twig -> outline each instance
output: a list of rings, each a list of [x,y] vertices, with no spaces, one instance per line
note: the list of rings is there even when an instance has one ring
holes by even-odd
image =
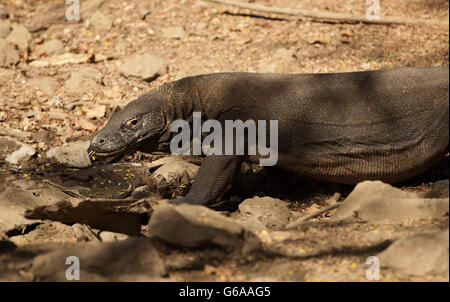
[[[304,10],[287,8],[271,7],[255,3],[249,3],[233,0],[208,0],[206,1],[230,5],[242,8],[270,13],[281,14],[304,17],[315,19],[337,20],[337,21],[349,23],[359,23],[357,22],[376,24],[410,24],[415,25],[419,24],[430,25],[449,26],[448,20],[440,20],[422,19],[412,18],[392,17],[386,16],[377,20],[370,20],[363,16],[356,16],[352,14],[344,13],[338,13],[325,11],[311,10]]]
[[[55,183],[47,179],[45,179],[41,181],[55,187],[70,196],[81,199],[82,202],[93,202],[102,203],[100,202],[118,204],[122,202],[127,204],[132,203],[139,201],[139,199],[133,198],[128,198],[117,196],[119,197],[107,198],[92,198],[84,196],[78,192],[74,190],[68,188]],[[129,187],[127,190],[130,190],[131,183]]]
[[[86,202],[101,203],[111,203],[116,204],[123,203],[128,204],[137,202],[140,199],[130,198],[117,199],[109,198],[98,198],[94,199],[92,198],[86,197],[81,201],[83,202],[88,201]]]
[[[79,192],[68,188],[55,183],[47,179],[42,180],[43,183],[46,183],[57,188],[68,195],[74,197],[78,198],[85,199],[86,197],[79,193]]]
[[[327,202],[327,203],[331,203],[330,205],[317,211],[302,217],[293,222],[289,223],[286,227],[288,229],[292,229],[297,227],[310,219],[337,208],[341,205],[336,201],[340,198],[341,194],[339,193],[335,193]]]

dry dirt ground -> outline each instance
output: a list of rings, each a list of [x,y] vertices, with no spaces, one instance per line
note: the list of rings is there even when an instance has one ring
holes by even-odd
[[[449,26],[431,25],[379,25],[324,22],[278,14],[263,13],[205,1],[186,0],[120,1],[87,0],[82,2],[80,21],[66,21],[65,16],[67,7],[62,1],[42,0],[0,0],[0,41],[6,40],[0,50],[0,95],[0,194],[1,218],[8,221],[9,211],[30,210],[39,204],[30,200],[42,191],[50,198],[69,192],[68,198],[102,198],[107,201],[129,189],[147,185],[153,192],[144,205],[123,205],[125,216],[107,211],[109,218],[141,227],[135,235],[132,229],[105,221],[76,220],[84,213],[75,211],[71,219],[61,214],[66,208],[47,214],[47,208],[17,222],[13,228],[0,228],[0,280],[11,281],[65,280],[53,263],[63,258],[65,249],[83,250],[88,247],[106,260],[84,255],[93,268],[87,271],[84,280],[238,281],[366,281],[367,257],[380,254],[398,239],[410,235],[448,229],[448,212],[438,217],[373,222],[361,220],[332,222],[333,211],[321,215],[293,231],[279,226],[257,227],[254,231],[266,246],[248,253],[225,244],[187,247],[170,244],[154,237],[146,222],[158,200],[179,195],[187,190],[194,176],[158,181],[148,175],[160,166],[151,167],[153,161],[162,157],[143,154],[128,156],[113,164],[100,163],[83,170],[58,164],[46,153],[53,148],[86,140],[104,125],[113,112],[138,96],[165,83],[190,75],[230,71],[305,73],[356,71],[408,66],[430,66],[449,65]],[[222,217],[243,222],[237,202],[257,195],[278,198],[288,202],[286,217],[291,222],[299,217],[325,207],[328,199],[337,191],[346,198],[354,187],[320,182],[276,171],[252,171],[251,167],[244,167],[228,197],[232,202],[216,207]],[[449,2],[444,0],[381,1],[380,15],[441,20],[449,18]],[[342,1],[320,0],[255,0],[249,2],[296,9],[315,9],[364,15],[367,6],[363,0]],[[156,63],[162,65],[149,82],[138,76],[125,76],[119,69],[129,58],[138,54],[152,54]],[[397,185],[405,191],[426,194],[437,180],[448,179],[448,156],[433,170],[408,182]],[[381,272],[380,281],[448,281],[448,243],[447,239],[447,269],[416,274],[401,272],[388,268]],[[19,142],[34,148],[31,157],[14,165],[7,161],[7,155]],[[114,252],[102,250],[106,240],[127,255],[112,268],[103,270],[102,265],[115,260]],[[12,38],[10,32],[21,26],[26,29]],[[198,164],[201,159],[190,159],[188,164]],[[156,256],[149,260],[142,253]],[[141,263],[148,270],[138,271]],[[145,242],[131,240],[148,237]],[[74,62],[60,62],[65,58]]]

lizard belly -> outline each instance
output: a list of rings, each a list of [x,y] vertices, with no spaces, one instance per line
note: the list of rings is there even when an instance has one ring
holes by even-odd
[[[379,180],[391,183],[402,181],[418,175],[424,172],[445,156],[448,151],[449,139],[448,104],[440,108],[439,114],[434,114],[433,118],[427,117],[428,122],[422,121],[419,125],[427,124],[427,128],[417,129],[415,121],[402,126],[402,131],[386,129],[385,133],[379,130],[371,132],[364,131],[360,133],[372,133],[373,136],[345,135],[332,139],[321,140],[302,144],[300,136],[297,141],[299,147],[295,148],[291,146],[288,150],[280,150],[277,166],[306,175],[313,178],[341,183],[354,184],[364,180]]]

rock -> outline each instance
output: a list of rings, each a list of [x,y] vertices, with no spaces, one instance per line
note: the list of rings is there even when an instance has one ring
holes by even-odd
[[[15,65],[19,62],[20,59],[18,51],[5,40],[4,39],[0,39],[0,67],[3,67],[8,68]]]
[[[162,33],[163,38],[180,39],[184,38],[185,36],[185,32],[183,28],[178,26],[174,27],[163,28]]]
[[[64,243],[73,243],[77,242],[75,234],[71,226],[58,222],[46,222],[38,225],[32,230],[23,235],[18,235],[10,237],[10,240],[18,246],[33,244]]]
[[[75,237],[78,241],[99,241],[99,239],[89,226],[84,224],[83,224],[76,223],[72,225],[72,227]]]
[[[10,20],[4,20],[4,21],[0,19],[0,39],[4,39],[5,38],[10,34],[11,30],[11,25],[9,21]]]
[[[87,248],[79,246],[68,247],[52,252],[37,256],[33,261],[31,271],[38,281],[67,281],[66,276],[66,271],[68,267],[66,260],[69,256],[74,256],[78,258],[80,265],[80,281],[127,281],[122,278],[125,275],[140,274],[149,277],[162,277],[167,274],[165,266],[162,260],[159,256],[153,244],[150,240],[141,238],[137,239],[133,238],[113,243],[109,243],[95,244]]]
[[[89,109],[89,110],[86,115],[87,118],[90,119],[99,119],[105,116],[106,110],[106,106],[104,105],[98,105],[93,108]]]
[[[258,71],[264,73],[295,73],[299,72],[295,51],[282,48],[277,50],[271,57],[267,58],[260,62],[258,66]]]
[[[167,162],[153,172],[152,177],[157,183],[163,182],[167,184],[176,183],[187,185],[190,184],[190,181],[194,180],[195,177],[199,168],[198,166],[184,161],[178,157],[174,156],[169,158],[172,160],[167,160]]]
[[[252,230],[261,230],[265,228],[280,228],[286,226],[289,222],[290,212],[288,208],[288,204],[282,200],[268,197],[254,197],[243,201],[239,206],[240,213],[238,217],[238,222]]]
[[[89,91],[94,90],[97,85],[101,82],[102,78],[102,74],[93,67],[84,67],[78,71],[72,72],[71,76],[65,83],[65,87],[71,92],[77,94],[83,94]]]
[[[125,240],[130,237],[129,236],[125,234],[117,233],[106,231],[101,231],[99,235],[100,238],[102,242],[113,242]]]
[[[89,131],[93,131],[97,130],[97,126],[94,124],[85,119],[80,119],[78,122],[79,129],[81,129]]]
[[[69,143],[65,145],[53,148],[47,151],[46,156],[48,158],[53,158],[59,163],[65,165],[69,167],[79,168],[83,168],[90,167],[91,163],[87,150],[89,146],[89,141],[81,141]]]
[[[29,226],[36,224],[38,218],[30,218],[24,217],[24,213],[29,209],[32,209],[39,206],[46,205],[50,207],[54,204],[59,202],[62,200],[69,202],[76,199],[68,195],[53,187],[43,186],[37,187],[34,185],[28,189],[24,189],[24,184],[17,186],[17,182],[9,180],[8,185],[4,190],[0,189],[0,233],[3,231],[13,232],[19,234]]]
[[[19,163],[29,160],[37,151],[31,146],[23,143],[16,140],[11,137],[5,136],[0,136],[0,159],[4,159],[7,164],[14,165],[19,165]]]
[[[119,66],[119,72],[126,77],[135,77],[143,79],[145,81],[151,81],[159,76],[167,73],[167,65],[164,59],[160,57],[149,54],[142,55],[137,55],[129,58],[125,60],[123,64]]]
[[[151,235],[164,241],[175,245],[193,248],[211,245],[226,248],[235,248],[240,249],[244,254],[258,246],[259,242],[254,234],[247,230],[242,226],[231,219],[223,216],[219,213],[203,206],[197,206],[184,204],[177,206],[163,205],[156,207],[151,217],[149,224],[149,231]]]
[[[449,198],[436,198],[428,199],[420,198],[417,193],[406,192],[379,181],[365,181],[358,184],[348,197],[344,200],[331,219],[335,221],[357,218],[367,221],[380,221],[384,220],[397,221],[413,218],[420,218],[441,217],[448,213],[449,207]]]
[[[25,27],[21,25],[14,26],[12,31],[6,39],[6,41],[14,44],[18,46],[20,52],[26,52],[30,49],[32,48],[32,43],[34,43],[31,35]]]
[[[197,165],[186,162],[177,156],[170,156],[165,164],[158,168],[152,174],[150,180],[152,181],[153,191],[157,191],[161,197],[168,198],[185,194],[188,187],[194,179],[199,168]],[[153,168],[149,168],[149,170],[153,170]]]
[[[57,90],[59,85],[57,81],[54,79],[50,77],[40,77],[42,78],[32,79],[29,81],[30,85],[36,87],[40,90],[45,92],[49,96],[53,95],[56,90]]]
[[[37,55],[40,56],[44,55],[48,56],[59,55],[64,54],[64,46],[61,41],[60,41],[56,39],[52,39],[47,42],[37,51]]]
[[[384,251],[378,255],[381,267],[390,268],[402,274],[419,276],[429,274],[441,274],[446,273],[448,277],[449,267],[449,228],[438,232],[417,234],[404,237],[396,241]]]
[[[112,19],[104,15],[101,12],[97,11],[91,16],[89,20],[90,26],[94,29],[98,31],[107,31],[111,29],[112,27]]]
[[[31,32],[35,32],[46,29],[55,24],[63,24],[67,22],[66,15],[66,11],[68,7],[64,2],[57,1],[55,2],[49,2],[42,6],[42,9],[37,9],[35,14],[31,15],[27,15],[24,25]]]

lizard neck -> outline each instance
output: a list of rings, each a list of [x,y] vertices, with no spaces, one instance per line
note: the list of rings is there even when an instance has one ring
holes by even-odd
[[[164,106],[166,108],[165,113],[167,121],[172,122],[175,120],[182,119],[191,123],[192,119],[192,115],[194,111],[205,114],[198,88],[197,77],[189,77],[169,83],[160,87],[160,94],[163,95],[166,103]]]
[[[168,148],[171,139],[175,134],[170,131],[171,124],[176,120],[186,120],[192,127],[193,112],[201,112],[202,116],[202,121],[206,116],[202,103],[200,94],[197,88],[198,84],[195,77],[189,77],[163,85],[156,89],[158,96],[158,98],[161,102],[161,110],[164,117],[165,123],[161,133],[160,142],[164,147],[164,149]]]

